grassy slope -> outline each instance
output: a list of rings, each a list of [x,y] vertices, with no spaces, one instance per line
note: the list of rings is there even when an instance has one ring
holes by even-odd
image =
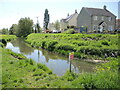
[[[4,58],[2,60],[2,83],[3,85],[1,86],[9,88],[16,87],[26,87],[28,88],[32,87],[30,88],[40,87],[44,87],[44,84],[47,84],[49,81],[45,79],[49,77],[55,77],[53,78],[57,77],[53,74],[52,73],[47,67],[41,64],[36,64],[31,60],[25,58],[23,59],[18,59],[14,57],[13,58],[13,52],[10,52],[12,51],[6,49],[0,48],[0,52],[2,49],[2,54]],[[17,55],[19,57],[21,55]],[[16,54],[14,54],[15,57],[16,55]]]
[[[26,41],[32,45],[34,47],[41,47],[47,49],[47,50],[57,52],[66,56],[70,55],[69,54],[69,52],[74,51],[75,53],[75,57],[80,58],[87,59],[85,58],[96,59],[102,59],[102,61],[105,57],[106,54],[108,56],[106,57],[111,57],[112,54],[114,54],[114,57],[117,57],[118,49],[118,35],[116,34],[117,35],[101,34],[30,34],[27,38],[27,40]]]
[[[2,85],[3,87],[12,88],[18,87],[21,88],[118,88],[118,82],[117,65],[117,61],[115,58],[114,62],[106,64],[101,67],[99,67],[99,71],[95,72],[97,73],[87,74],[89,73],[79,74],[71,73],[67,72],[64,76],[60,77],[57,76],[53,74],[51,74],[51,71],[45,66],[41,64],[38,65],[33,62],[32,60],[24,59],[19,59],[15,58],[10,54],[12,53],[11,51],[6,49],[0,48],[0,52],[2,49],[3,56],[2,69],[3,71],[2,76],[3,82],[2,80],[3,85]],[[18,54],[17,56],[19,56]]]
[[[51,70],[48,69],[45,65],[41,64],[37,64],[32,61],[32,60],[27,59],[22,55],[14,53],[7,49],[1,48],[0,46],[0,52],[3,51],[0,54],[0,57],[2,53],[2,57],[2,77],[3,81],[2,82],[2,86],[6,88],[16,88],[14,87],[25,88],[46,88],[120,88],[120,87],[118,84],[118,75],[117,71],[118,67],[118,60],[114,58],[110,58],[111,60],[111,62],[101,65],[101,67],[98,67],[98,71],[94,73],[91,74],[89,73],[78,74],[67,72],[66,73],[64,76],[60,77],[56,76],[57,75],[52,74]]]

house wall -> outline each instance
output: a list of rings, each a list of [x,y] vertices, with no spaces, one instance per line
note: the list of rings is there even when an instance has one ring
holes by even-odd
[[[53,23],[49,23],[48,27],[49,29],[50,30],[54,30],[55,28]]]
[[[116,29],[120,29],[120,19],[117,19],[116,22]]]
[[[91,24],[92,28],[92,32],[94,29],[93,28],[96,24],[97,28],[99,24],[103,21],[106,23],[107,24],[105,28],[103,29],[108,30],[110,29],[108,28],[112,26],[113,30],[115,30],[115,23],[116,17],[114,16],[105,16],[93,15],[92,18],[92,26]],[[94,20],[94,16],[97,16],[97,20]],[[113,18],[111,19],[113,20],[109,21],[109,17]],[[104,19],[102,21],[102,17],[104,17]],[[98,27],[97,30],[98,32]]]
[[[81,11],[79,15],[78,13],[77,22],[77,27],[80,28],[82,26],[87,26],[87,29],[89,33],[91,30],[91,16],[86,12],[85,8],[81,8],[83,9]]]
[[[73,17],[68,21],[68,26],[77,26],[77,21],[78,13],[75,13]]]
[[[66,23],[62,21],[60,23],[60,30],[64,31],[64,29],[67,29],[68,23]]]

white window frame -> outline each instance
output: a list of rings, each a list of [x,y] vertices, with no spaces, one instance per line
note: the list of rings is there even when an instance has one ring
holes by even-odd
[[[113,31],[113,26],[108,26],[108,30],[110,31]]]
[[[101,17],[103,22],[104,19],[104,16]]]
[[[108,21],[112,21],[112,17],[108,17]]]
[[[95,21],[96,20],[98,19],[98,16],[95,16],[93,17]]]

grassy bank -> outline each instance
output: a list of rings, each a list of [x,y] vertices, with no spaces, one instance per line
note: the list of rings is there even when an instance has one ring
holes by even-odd
[[[23,87],[21,88],[25,87],[29,88],[29,87],[33,88],[38,87],[43,87],[44,83],[47,83],[45,82],[47,81],[41,82],[44,81],[40,79],[47,78],[49,76],[50,78],[52,73],[52,77],[54,76],[51,71],[52,70],[49,70],[46,66],[39,63],[37,64],[32,61],[34,60],[28,59],[22,55],[20,54],[13,53],[12,51],[6,49],[0,48],[2,52],[2,57],[5,57],[3,58],[2,59],[2,84],[3,88],[6,87],[4,88],[8,87],[6,88]],[[40,82],[37,81],[40,80]],[[42,82],[42,85],[41,83]]]
[[[0,46],[4,47],[3,46],[5,45],[2,44],[6,44],[8,41],[12,41],[11,40],[16,38],[16,36],[14,35],[0,35]]]
[[[1,81],[3,89],[4,88],[83,88],[87,89],[92,88],[92,89],[103,88],[120,88],[119,81],[118,76],[119,78],[118,71],[118,59],[113,57],[109,57],[110,62],[102,64],[98,67],[94,73],[86,73],[76,74],[72,72],[70,74],[69,70],[65,75],[61,76],[58,76],[52,73],[53,72],[44,65],[39,63],[38,64],[36,63],[32,60],[27,58],[21,54],[19,54],[15,53],[10,50],[0,47],[0,57],[2,57],[2,65],[2,81]],[[38,37],[37,36],[35,40],[33,36],[33,40],[35,41]],[[47,46],[46,46],[42,48],[49,47]],[[56,46],[52,45],[53,46],[55,46],[51,48],[53,48]],[[38,41],[36,42],[40,44]],[[50,41],[49,44],[51,44]],[[39,46],[38,44],[37,48]],[[33,44],[34,47],[34,42]],[[45,45],[47,45],[46,43]],[[57,45],[56,43],[55,45]],[[36,46],[36,43],[35,44]]]
[[[26,41],[32,45],[30,46],[37,47],[41,47],[50,51],[56,52],[63,55],[68,56],[69,54],[69,52],[74,51],[75,53],[75,57],[85,59],[87,58],[92,59],[102,59],[102,60],[109,57],[117,57],[118,55],[118,35],[116,34],[117,35],[103,34],[31,34],[28,36]]]
[[[52,74],[51,70],[50,70],[44,65],[39,63],[37,64],[32,60],[27,58],[20,54],[13,53],[11,50],[5,49],[4,49],[0,47],[0,51],[2,51],[2,54],[4,58],[2,60],[2,87],[5,88],[42,88],[87,88],[85,89],[90,88],[119,88],[118,76],[117,69],[118,63],[117,59],[115,59],[108,63],[104,64],[100,65],[102,66],[97,67],[98,72],[97,70],[95,73],[89,73],[77,74],[68,72],[67,71],[65,75],[60,77],[55,75],[56,74]]]

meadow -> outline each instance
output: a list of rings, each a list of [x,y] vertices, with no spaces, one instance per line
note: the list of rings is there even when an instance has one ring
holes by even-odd
[[[0,62],[0,63],[2,66],[2,79],[0,82],[2,83],[2,87],[5,88],[83,88],[88,89],[93,88],[91,89],[104,88],[108,88],[112,89],[120,88],[119,82],[118,67],[118,58],[112,57],[108,57],[110,62],[101,64],[97,67],[96,66],[96,71],[93,73],[82,73],[78,74],[71,72],[67,71],[65,75],[61,76],[58,76],[52,73],[52,71],[43,64],[39,63],[35,63],[32,59],[28,59],[24,56],[22,54],[18,54],[11,51],[11,50],[0,47],[0,56],[2,58],[2,62]],[[59,35],[55,34],[52,36],[48,34],[42,35],[44,34],[32,34],[28,36],[27,41],[31,42],[33,46],[38,47],[42,47],[50,51],[52,51],[51,48],[53,48],[53,50],[56,50],[56,47],[59,47],[62,49],[65,49],[67,52],[71,50],[70,48],[64,47],[60,45],[61,46],[59,46],[60,42],[61,44],[63,43],[67,44],[68,39],[58,41],[58,39],[55,40],[56,37],[57,39]],[[111,46],[115,44],[110,44],[112,50],[116,50],[117,48]],[[113,35],[112,39],[115,39],[113,40],[109,40],[115,42],[116,35]],[[45,40],[41,38],[47,38],[48,42],[42,43],[39,42],[44,42]],[[50,37],[53,38],[50,44]],[[62,36],[66,37],[68,36],[64,35]],[[71,43],[73,42],[70,43],[73,45],[75,45]],[[86,37],[85,35],[84,39]],[[110,35],[109,39],[111,37]],[[37,43],[34,42],[38,41],[37,42]],[[65,40],[66,42],[66,43],[64,42]],[[50,48],[50,49],[47,48],[51,47]],[[54,38],[52,37],[55,36]],[[54,44],[53,42],[54,40]]]

